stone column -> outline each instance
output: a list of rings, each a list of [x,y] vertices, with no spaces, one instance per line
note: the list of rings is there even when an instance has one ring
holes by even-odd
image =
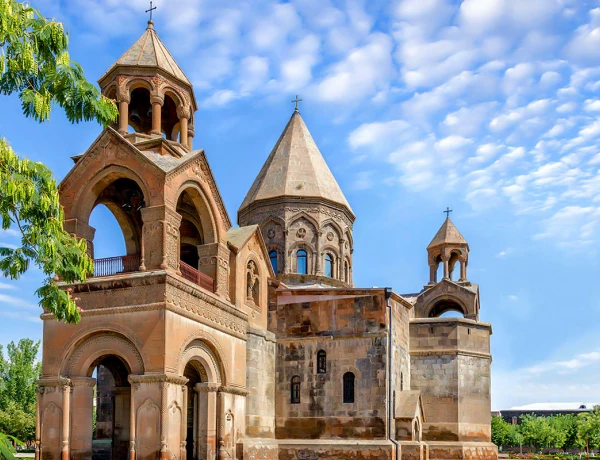
[[[194,458],[198,458],[198,445],[197,441],[198,431],[197,426],[198,428],[198,389],[194,387],[193,402],[193,446],[192,450]]]
[[[160,206],[146,207],[141,210],[142,216],[144,223],[143,227],[142,244],[143,251],[141,264],[144,270],[169,269],[179,273],[179,229],[181,221],[181,217],[177,212],[166,206],[162,205]]]
[[[136,431],[135,402],[135,390],[138,386],[134,384],[131,384],[130,405],[130,430],[129,453],[129,460],[135,460],[136,453],[135,448]]]
[[[217,395],[218,385],[209,383],[198,383],[195,388],[198,393],[198,458],[210,460],[215,460],[217,452]]]
[[[73,386],[73,392],[71,404],[71,424],[72,426],[70,444],[70,457],[76,459],[82,459],[91,458],[92,454],[92,436],[93,416],[94,394],[94,387],[96,383],[96,379],[87,377],[74,377],[70,380]]]
[[[460,277],[459,282],[463,282],[467,281],[467,263],[466,259],[461,258],[460,260],[459,258],[460,268]]]
[[[85,239],[87,244],[87,253],[93,260],[94,254],[93,242],[95,234],[95,229],[86,223],[76,218],[71,218],[73,219],[68,219],[63,222],[63,227],[65,231],[74,236],[81,239]]]
[[[70,424],[70,406],[71,386],[70,381],[67,381],[62,387],[63,398],[62,403],[62,439],[61,460],[69,460],[69,456]]]
[[[321,267],[321,261],[322,257],[321,248],[321,239],[323,234],[320,230],[318,233],[317,231],[316,246],[316,251],[315,255],[316,259],[314,263],[314,274],[319,275],[323,275],[323,271]],[[309,274],[311,274],[310,271]]]
[[[444,255],[441,257],[443,264],[443,279],[449,279],[449,257],[448,257]]]
[[[128,132],[128,111],[129,101],[120,100],[119,103],[119,121],[118,132],[122,135],[126,135]]]
[[[198,251],[199,261],[198,270],[202,273],[206,274],[214,280],[215,289],[214,290],[216,294],[221,296],[229,301],[229,249],[223,244],[217,243],[198,245]]]
[[[129,115],[129,111],[130,95],[124,83],[125,82],[120,82],[117,92],[117,98],[119,102],[119,111],[118,132],[122,135],[126,135],[128,132],[129,121],[128,123]]]
[[[177,115],[179,119],[180,123],[180,142],[184,147],[188,147],[188,124],[190,117],[190,110],[187,106],[180,105],[177,109]]]
[[[293,264],[292,259],[292,255],[290,254],[289,235],[289,231],[287,228],[284,232],[284,265],[282,273],[287,274],[292,273],[292,266]]]
[[[182,406],[181,437],[180,460],[186,459],[187,454],[186,450],[187,426],[187,388],[186,384],[181,386],[182,392]]]
[[[150,99],[152,106],[152,129],[150,134],[157,136],[162,136],[161,115],[162,107],[164,103],[164,96],[156,92],[152,92]]]
[[[41,441],[40,443],[41,433],[41,410],[40,412],[41,404],[41,396],[42,388],[38,387],[36,390],[36,422],[35,445],[35,460],[40,460],[40,447]]]
[[[435,265],[431,265],[429,266],[430,270],[430,280],[429,284],[432,285],[436,284],[437,282],[437,266]]]

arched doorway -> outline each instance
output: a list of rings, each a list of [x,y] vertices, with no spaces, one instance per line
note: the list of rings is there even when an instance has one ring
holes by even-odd
[[[118,357],[114,355],[105,355],[96,360],[91,367],[91,376],[96,378],[96,385],[94,389],[92,432],[92,460],[114,460],[127,459],[129,450],[130,430],[130,408],[131,388],[127,378],[130,372],[126,364]]]
[[[200,364],[195,361],[191,361],[185,366],[184,375],[188,380],[187,384],[187,420],[186,443],[186,460],[194,460],[198,458],[197,452],[198,444],[198,398],[196,390],[198,386],[202,381]]]

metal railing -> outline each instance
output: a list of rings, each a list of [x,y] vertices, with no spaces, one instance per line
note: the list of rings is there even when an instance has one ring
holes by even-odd
[[[94,259],[94,277],[100,277],[132,272],[139,271],[141,258],[140,254],[130,255],[98,259]]]
[[[180,269],[182,277],[196,284],[205,289],[209,290],[210,292],[214,292],[214,280],[209,276],[205,274],[200,272],[196,269],[182,261],[180,261]]]

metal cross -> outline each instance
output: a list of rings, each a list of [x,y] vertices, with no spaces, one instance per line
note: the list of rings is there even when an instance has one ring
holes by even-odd
[[[447,218],[449,218],[449,214],[454,211],[452,210],[448,207],[447,208],[447,209],[443,211],[443,212],[447,214]]]
[[[297,113],[298,109],[298,102],[300,102],[304,100],[300,98],[299,97],[297,94],[295,100],[290,101],[293,103],[295,103],[295,110]]]
[[[144,12],[149,13],[150,13],[150,21],[152,21],[152,16],[153,10],[156,10],[157,8],[158,7],[153,7],[153,3],[154,2],[150,1],[150,8]]]

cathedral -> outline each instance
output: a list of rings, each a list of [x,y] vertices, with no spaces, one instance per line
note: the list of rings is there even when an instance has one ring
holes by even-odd
[[[77,298],[83,317],[79,325],[59,323],[51,313],[43,313],[43,370],[38,385],[36,460],[373,459],[497,459],[497,449],[490,441],[490,324],[479,321],[479,288],[468,280],[469,244],[448,217],[426,248],[431,276],[419,293],[399,294],[388,288],[354,287],[353,226],[356,217],[296,107],[238,210],[236,227],[229,217],[208,161],[210,154],[194,144],[196,100],[191,82],[160,40],[151,21],[143,34],[98,81],[103,94],[119,103],[119,121],[103,130],[84,154],[73,157],[74,166],[59,186],[67,232],[86,240],[90,256],[94,258],[94,234],[88,218],[96,206],[104,205],[113,213],[123,234],[126,253],[94,261],[94,274],[84,282],[60,285]]]

